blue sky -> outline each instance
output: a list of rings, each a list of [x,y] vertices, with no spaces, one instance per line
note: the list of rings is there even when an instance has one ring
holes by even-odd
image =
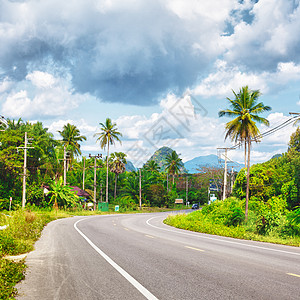
[[[99,122],[104,122],[107,117],[111,117],[123,134],[122,145],[117,145],[112,151],[124,151],[138,167],[160,146],[172,146],[185,161],[199,155],[217,154],[216,148],[234,145],[229,141],[224,142],[224,125],[227,119],[218,119],[218,111],[228,107],[226,97],[232,97],[232,89],[236,91],[245,85],[262,92],[261,101],[272,107],[272,111],[265,114],[273,127],[289,119],[289,112],[300,112],[299,90],[300,72],[300,11],[299,0],[261,0],[257,1],[219,0],[76,0],[72,1],[42,0],[16,1],[0,0],[0,113],[8,118],[21,118],[26,121],[42,121],[58,139],[57,132],[68,122],[75,124],[88,139],[82,145],[83,154],[102,152],[93,136],[99,129]],[[265,161],[277,153],[286,152],[289,137],[296,127],[289,126],[253,145],[252,163]],[[243,149],[230,152],[230,158],[243,163]]]

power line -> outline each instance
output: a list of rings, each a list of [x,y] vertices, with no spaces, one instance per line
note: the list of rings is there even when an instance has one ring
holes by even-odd
[[[299,115],[298,114],[294,116],[280,124],[269,130],[265,132],[264,132],[256,137],[255,136],[255,140],[260,139],[271,134],[275,133],[275,132],[284,128],[288,126],[292,123],[297,119],[299,119]],[[242,144],[242,142],[240,142],[238,143],[230,148],[230,149],[234,149],[239,148]]]

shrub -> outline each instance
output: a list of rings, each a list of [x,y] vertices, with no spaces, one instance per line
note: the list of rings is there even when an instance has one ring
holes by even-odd
[[[17,290],[14,288],[15,284],[24,278],[25,266],[23,262],[17,262],[19,263],[9,261],[5,259],[0,259],[0,299],[9,299],[17,294]]]
[[[234,207],[231,213],[227,216],[227,220],[225,221],[225,225],[230,226],[235,226],[239,225],[243,223],[245,219],[245,215],[243,210],[239,207]]]
[[[139,207],[138,206],[133,199],[129,196],[126,196],[118,198],[120,207],[120,211],[128,211],[135,210]]]

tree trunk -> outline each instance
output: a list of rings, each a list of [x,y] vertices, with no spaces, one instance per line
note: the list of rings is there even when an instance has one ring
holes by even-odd
[[[247,141],[245,138],[245,152],[244,156],[245,164],[245,170],[247,166]]]
[[[116,199],[116,195],[117,185],[117,181],[118,175],[119,174],[115,173],[115,183],[114,196],[114,200]]]
[[[169,191],[169,185],[168,176],[168,172],[167,174],[167,194]]]
[[[107,170],[106,175],[106,201],[108,204],[108,167],[109,151],[109,141],[108,141],[107,156],[107,161],[106,165],[107,169],[106,172]]]
[[[248,211],[249,195],[249,190],[250,174],[250,152],[251,142],[251,138],[248,138],[248,152],[247,169],[247,178],[246,195],[245,212],[245,218],[246,222],[248,218]]]

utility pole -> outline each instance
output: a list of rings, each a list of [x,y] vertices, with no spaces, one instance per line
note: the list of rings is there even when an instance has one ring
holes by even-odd
[[[141,179],[141,167],[139,170],[139,207],[141,211],[142,198],[142,194]]]
[[[231,176],[231,194],[233,190],[234,178],[234,174],[233,167],[232,165]]]
[[[85,157],[83,157],[83,178],[82,189],[85,190]]]
[[[188,205],[188,175],[186,175],[186,205]]]
[[[233,148],[228,148],[224,147],[226,148],[218,148],[216,149],[225,150],[225,155],[224,153],[225,158],[224,175],[223,193],[222,201],[223,200],[227,199],[226,198],[227,184],[227,161],[228,159],[227,154],[227,150],[233,150]]]
[[[90,158],[94,158],[94,212],[96,209],[96,171],[97,165],[96,167],[96,162],[98,158],[102,158],[102,154],[98,154],[93,156],[90,154],[89,155]]]
[[[227,199],[226,198],[227,182],[227,148],[225,148],[225,160],[224,175],[224,181],[223,196],[223,200]]]
[[[27,147],[28,141],[27,136],[27,132],[25,132],[24,143],[24,147],[17,147],[17,151],[20,149],[24,149],[24,159],[23,172],[22,177],[23,175],[23,180],[22,197],[22,208],[25,208],[26,200],[26,185],[27,167],[27,149],[33,148],[35,147]]]
[[[64,144],[64,156],[63,160],[64,166],[64,186],[66,186],[66,170],[67,172],[66,168],[67,170],[66,161],[67,163],[66,154],[66,147]]]

